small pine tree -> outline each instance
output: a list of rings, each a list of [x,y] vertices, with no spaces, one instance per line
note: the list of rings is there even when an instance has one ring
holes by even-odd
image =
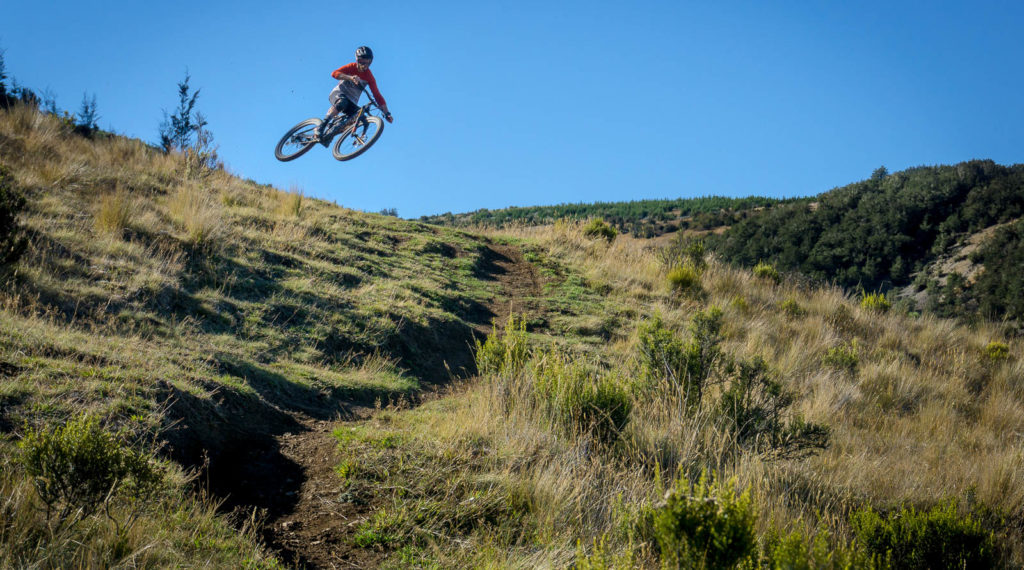
[[[87,93],[83,93],[83,98],[80,110],[78,114],[75,131],[86,136],[91,136],[98,128],[98,120],[100,116],[97,111],[97,105],[95,93],[90,99]]]
[[[174,114],[169,115],[164,111],[164,119],[160,126],[160,143],[165,152],[173,150],[183,151],[190,146],[198,129],[202,128],[199,124],[198,117],[193,114],[200,91],[199,88],[192,92],[189,84],[190,76],[186,70],[184,81],[178,83],[178,92],[179,102],[178,107]]]
[[[7,78],[4,56],[4,51],[0,49],[0,108],[7,108],[9,105],[9,99],[6,82]]]
[[[42,110],[45,112],[55,116],[59,115],[57,104],[56,95],[53,90],[48,87],[41,92],[43,104],[42,102]]]

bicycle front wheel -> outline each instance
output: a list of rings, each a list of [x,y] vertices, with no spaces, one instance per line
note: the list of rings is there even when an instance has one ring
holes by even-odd
[[[380,138],[384,126],[382,118],[374,116],[368,116],[358,124],[352,126],[342,133],[339,138],[334,144],[332,151],[334,158],[340,161],[345,161],[356,157],[364,152]]]
[[[313,118],[299,123],[287,132],[280,140],[275,148],[275,157],[280,161],[288,161],[293,160],[301,156],[310,150],[315,144],[317,140],[315,135],[315,131],[322,121],[321,119]]]

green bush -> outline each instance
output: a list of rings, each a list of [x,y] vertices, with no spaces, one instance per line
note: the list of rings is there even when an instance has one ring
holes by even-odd
[[[851,525],[857,540],[867,554],[896,568],[907,569],[931,569],[990,568],[996,565],[998,558],[994,533],[983,528],[981,522],[969,516],[959,516],[954,501],[942,506],[937,506],[926,512],[902,507],[884,517],[870,507],[862,508],[851,515]]]
[[[20,257],[26,248],[27,244],[23,231],[17,223],[17,219],[25,205],[25,199],[21,192],[15,187],[14,179],[6,168],[0,165],[0,268],[14,264]]]
[[[527,339],[525,318],[518,319],[511,315],[505,325],[504,334],[499,334],[496,324],[492,324],[492,334],[488,336],[484,344],[475,339],[475,357],[478,373],[482,375],[491,375],[514,376],[523,370],[529,358],[529,350]]]
[[[794,299],[790,298],[780,303],[779,308],[787,318],[796,318],[805,314],[806,312]]]
[[[660,251],[660,258],[667,267],[677,267],[685,265],[691,266],[698,272],[703,271],[707,266],[707,250],[703,240],[677,233],[668,245]]]
[[[653,513],[653,533],[659,547],[662,564],[664,568],[692,568],[705,569],[731,568],[755,554],[756,545],[754,524],[756,519],[749,488],[737,495],[735,480],[720,484],[705,473],[695,486],[681,476],[667,495],[664,504]]]
[[[602,238],[606,240],[610,243],[617,237],[618,231],[613,227],[607,224],[603,219],[595,218],[590,221],[583,229],[583,234],[588,237],[593,238]]]
[[[850,344],[837,346],[827,349],[825,354],[822,357],[822,364],[837,369],[851,372],[855,370],[859,361],[857,343],[855,338]]]
[[[56,517],[58,524],[73,524],[96,513],[113,501],[122,500],[131,503],[136,511],[143,506],[158,488],[163,479],[162,473],[147,454],[133,449],[102,428],[96,418],[84,415],[71,419],[65,426],[50,430],[30,430],[19,444],[21,462],[33,482],[39,497],[46,506],[48,521]]]
[[[698,270],[689,264],[685,264],[673,268],[668,272],[667,277],[670,285],[674,290],[683,291],[698,288],[700,281],[700,276]]]
[[[880,292],[872,293],[867,293],[862,291],[862,296],[860,306],[865,309],[883,313],[888,311],[892,305],[884,293]]]
[[[653,383],[667,380],[683,385],[688,406],[692,410],[699,407],[706,384],[716,364],[722,355],[720,344],[723,313],[718,307],[712,307],[706,311],[697,312],[690,324],[691,339],[685,344],[657,317],[641,325],[638,330],[639,362],[647,383]]]
[[[986,346],[985,353],[990,359],[995,361],[1007,359],[1009,356],[1009,348],[1007,344],[993,341]]]
[[[533,390],[535,398],[553,419],[565,428],[577,433],[590,433],[599,441],[609,443],[616,440],[628,422],[632,407],[632,400],[628,392],[613,376],[596,374],[577,362],[571,362],[553,352],[538,357],[534,371]]]
[[[603,535],[598,539],[594,539],[592,548],[589,554],[585,551],[582,541],[578,541],[576,559],[573,566],[574,570],[609,570],[634,568],[638,566],[634,550],[630,548],[614,550],[607,544],[607,535]]]
[[[718,405],[718,415],[724,425],[733,435],[738,445],[751,450],[778,458],[789,458],[800,457],[826,447],[829,439],[829,428],[806,422],[798,416],[788,419],[789,411],[795,397],[770,375],[767,363],[759,357],[751,361],[739,363],[726,391],[722,395]]]
[[[809,536],[796,530],[785,536],[779,534],[773,528],[761,541],[759,559],[753,567],[768,570],[847,570],[853,568],[867,570],[883,567],[883,565],[867,556],[854,545],[842,542],[830,544],[830,535],[826,532],[820,532]]]
[[[753,272],[755,276],[761,279],[768,280],[778,284],[781,280],[781,277],[774,265],[763,262],[760,262],[754,267]]]

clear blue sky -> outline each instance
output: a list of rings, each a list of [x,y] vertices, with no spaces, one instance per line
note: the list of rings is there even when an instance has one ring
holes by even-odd
[[[96,95],[103,128],[155,142],[162,113],[176,105],[176,84],[188,69],[223,160],[235,174],[370,212],[395,207],[401,217],[509,206],[721,195],[806,196],[862,179],[883,164],[891,170],[987,157],[1004,164],[1024,163],[1024,42],[1024,2],[1015,1],[741,1],[607,2],[603,1],[399,2],[140,2],[5,1],[0,36],[8,71],[25,87],[56,92],[58,107],[78,111],[84,91]],[[340,164],[322,147],[291,163],[277,163],[271,151],[283,132],[302,119],[325,113],[332,70],[352,60],[355,47],[369,44],[377,54],[372,69],[396,119],[374,148],[355,160]]]

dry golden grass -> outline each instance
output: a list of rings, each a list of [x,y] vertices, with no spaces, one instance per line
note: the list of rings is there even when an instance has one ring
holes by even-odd
[[[99,231],[107,233],[118,233],[128,227],[133,217],[133,206],[130,196],[122,188],[116,192],[102,197],[96,216],[95,226]]]
[[[278,197],[279,203],[277,211],[281,216],[297,218],[301,216],[303,208],[303,190],[294,187],[288,192],[279,192]]]
[[[223,221],[221,206],[214,197],[215,192],[212,188],[193,183],[184,183],[179,186],[168,202],[168,210],[177,225],[185,233],[185,241],[195,247],[213,247],[226,231],[226,225]]]

